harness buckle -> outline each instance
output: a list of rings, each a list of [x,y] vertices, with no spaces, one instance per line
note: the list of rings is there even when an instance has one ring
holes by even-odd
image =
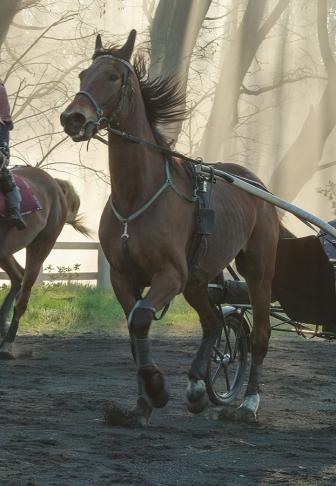
[[[124,222],[122,223],[123,225],[123,232],[121,236],[121,240],[124,242],[128,240],[129,239],[129,235],[127,231],[128,231],[128,222]]]

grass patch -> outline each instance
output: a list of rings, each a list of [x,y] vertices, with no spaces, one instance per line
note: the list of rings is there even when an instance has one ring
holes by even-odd
[[[34,288],[26,312],[20,322],[20,334],[32,334],[36,335],[43,334],[66,335],[86,333],[127,333],[126,321],[121,307],[112,290],[73,284],[60,284],[46,285]],[[182,296],[177,296],[164,318],[152,324],[152,330],[160,334],[188,334],[196,332],[199,328],[197,315],[185,301]],[[0,299],[4,298],[8,290],[5,286],[0,291]]]

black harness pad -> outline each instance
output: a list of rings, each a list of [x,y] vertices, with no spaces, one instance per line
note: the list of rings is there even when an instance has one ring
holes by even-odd
[[[198,234],[206,235],[210,235],[213,234],[215,225],[215,213],[214,209],[208,208],[199,208],[198,215],[198,226],[197,230]]]

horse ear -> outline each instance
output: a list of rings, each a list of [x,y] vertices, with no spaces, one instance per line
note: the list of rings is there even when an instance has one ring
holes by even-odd
[[[119,53],[122,58],[128,61],[129,61],[133,51],[137,32],[133,29],[131,31],[125,44],[122,48],[119,49]]]
[[[98,51],[103,49],[102,41],[101,36],[99,33],[96,38],[95,45],[95,51]]]

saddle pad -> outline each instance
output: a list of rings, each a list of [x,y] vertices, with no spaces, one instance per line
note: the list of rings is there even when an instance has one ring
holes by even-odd
[[[16,184],[20,191],[22,200],[21,203],[21,214],[24,215],[29,214],[33,212],[38,211],[42,209],[42,207],[36,196],[33,193],[29,185],[25,180],[18,176],[14,176]],[[6,217],[7,212],[6,199],[4,194],[0,191],[0,216]]]

